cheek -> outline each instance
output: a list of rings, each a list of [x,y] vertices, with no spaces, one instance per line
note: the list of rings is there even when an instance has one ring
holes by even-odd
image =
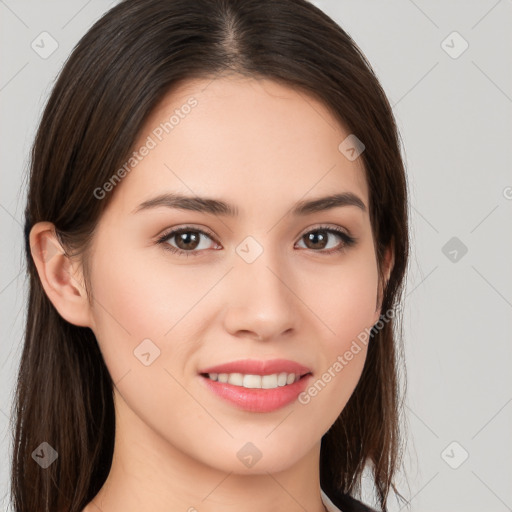
[[[96,302],[96,314],[102,327],[117,323],[117,327],[123,329],[125,333],[129,332],[132,337],[142,336],[147,337],[153,336],[161,338],[186,312],[200,297],[200,288],[194,280],[194,272],[177,269],[173,272],[159,261],[155,261],[134,251],[132,254],[127,253],[119,257],[111,253],[107,259],[98,255],[95,259],[93,267],[92,285]],[[203,285],[207,289],[207,282]]]
[[[312,274],[305,273],[309,276],[302,284],[303,295],[307,298],[307,302],[325,326],[324,332],[327,352],[332,356],[332,351],[344,350],[346,345],[361,332],[373,325],[376,320],[378,274],[376,263],[369,253],[358,253],[337,267],[323,268]]]
[[[139,363],[135,357],[134,352],[144,340],[151,340],[160,352],[155,364],[161,365],[170,355],[171,347],[174,358],[178,353],[182,357],[196,349],[195,340],[200,338],[194,335],[200,324],[197,313],[204,304],[200,299],[218,282],[218,272],[206,271],[199,275],[197,270],[185,265],[171,268],[161,256],[154,258],[136,252],[120,254],[116,254],[113,249],[106,258],[97,253],[92,263],[91,283],[94,297],[94,307],[95,334],[114,381],[116,375],[122,374],[134,366],[138,369]],[[111,243],[112,249],[120,245]]]
[[[159,410],[161,424],[169,424],[173,416],[173,408],[177,408],[184,413],[197,412],[189,396],[178,383],[182,382],[189,355],[197,349],[194,334],[194,307],[213,284],[217,276],[211,276],[211,280],[194,280],[194,272],[183,267],[165,274],[162,265],[148,263],[148,259],[126,254],[119,258],[110,253],[108,258],[103,258],[98,254],[94,261],[91,278],[95,301],[94,306],[95,334],[107,367],[117,390],[139,417],[152,418],[151,411]],[[191,286],[191,279],[197,285]]]
[[[308,291],[309,303],[326,328],[321,330],[326,334],[320,338],[319,352],[320,370],[299,402],[307,407],[325,411],[327,425],[332,424],[343,409],[353,392],[359,380],[365,362],[370,329],[378,316],[376,310],[378,275],[376,263],[370,251],[355,256],[338,267],[336,272],[331,268],[309,279],[303,284]]]

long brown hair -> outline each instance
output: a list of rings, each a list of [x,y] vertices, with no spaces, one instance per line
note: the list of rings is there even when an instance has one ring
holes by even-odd
[[[126,160],[147,117],[169,91],[181,81],[196,78],[213,78],[226,71],[256,78],[269,78],[319,99],[365,146],[362,157],[369,190],[370,217],[380,272],[386,247],[394,249],[394,265],[383,295],[382,312],[395,311],[400,303],[409,250],[407,188],[397,129],[389,103],[369,63],[348,34],[323,12],[305,0],[124,0],[109,11],[80,40],[63,67],[46,106],[33,144],[25,218],[26,255],[29,290],[24,345],[19,369],[13,413],[13,447],[11,495],[15,512],[80,512],[102,487],[111,466],[115,432],[113,384],[91,329],[70,324],[60,316],[44,292],[29,247],[28,232],[39,220],[52,222],[67,254],[81,256],[87,285],[87,250],[96,226],[112,194],[99,201],[94,193]],[[402,457],[401,416],[403,396],[400,377],[406,370],[401,364],[401,324],[396,316],[372,332],[362,376],[341,415],[321,440],[320,485],[340,508],[360,493],[363,470],[371,468],[378,506],[386,512],[390,487],[399,495],[393,480]],[[45,441],[58,452],[58,459],[46,469],[35,463],[31,454]]]

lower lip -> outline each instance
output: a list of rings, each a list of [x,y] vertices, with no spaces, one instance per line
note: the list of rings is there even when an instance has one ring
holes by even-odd
[[[300,393],[304,391],[312,374],[308,374],[292,384],[271,389],[251,389],[211,380],[201,375],[207,386],[210,390],[236,407],[245,411],[265,413],[277,410],[295,401]]]

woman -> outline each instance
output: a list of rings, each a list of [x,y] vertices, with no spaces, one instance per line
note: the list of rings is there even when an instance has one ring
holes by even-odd
[[[319,9],[302,0],[124,0],[102,17],[78,43],[58,78],[43,115],[33,148],[25,230],[30,289],[25,342],[17,386],[12,488],[13,510],[79,512],[281,510],[335,511],[372,510],[357,499],[364,469],[371,469],[379,508],[385,510],[400,458],[400,389],[396,317],[408,257],[407,190],[397,131],[390,106],[368,63],[349,36]]]

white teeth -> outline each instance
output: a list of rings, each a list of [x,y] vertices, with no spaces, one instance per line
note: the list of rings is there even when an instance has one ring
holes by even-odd
[[[292,384],[301,378],[299,374],[282,372],[278,374],[264,375],[265,376],[258,375],[235,373],[228,374],[226,373],[211,373],[207,375],[211,380],[251,389],[272,389]]]
[[[228,381],[226,381],[230,384],[238,386],[242,386],[244,377],[241,373],[232,373],[234,374],[229,374]]]
[[[250,375],[244,375],[243,379],[243,383],[242,386],[246,388],[260,388],[261,390],[261,384],[262,380],[260,375],[252,375],[248,374]]]
[[[277,386],[277,374],[271,374],[273,375],[268,375],[262,376],[261,383],[261,387],[264,389],[269,389],[276,388]]]

